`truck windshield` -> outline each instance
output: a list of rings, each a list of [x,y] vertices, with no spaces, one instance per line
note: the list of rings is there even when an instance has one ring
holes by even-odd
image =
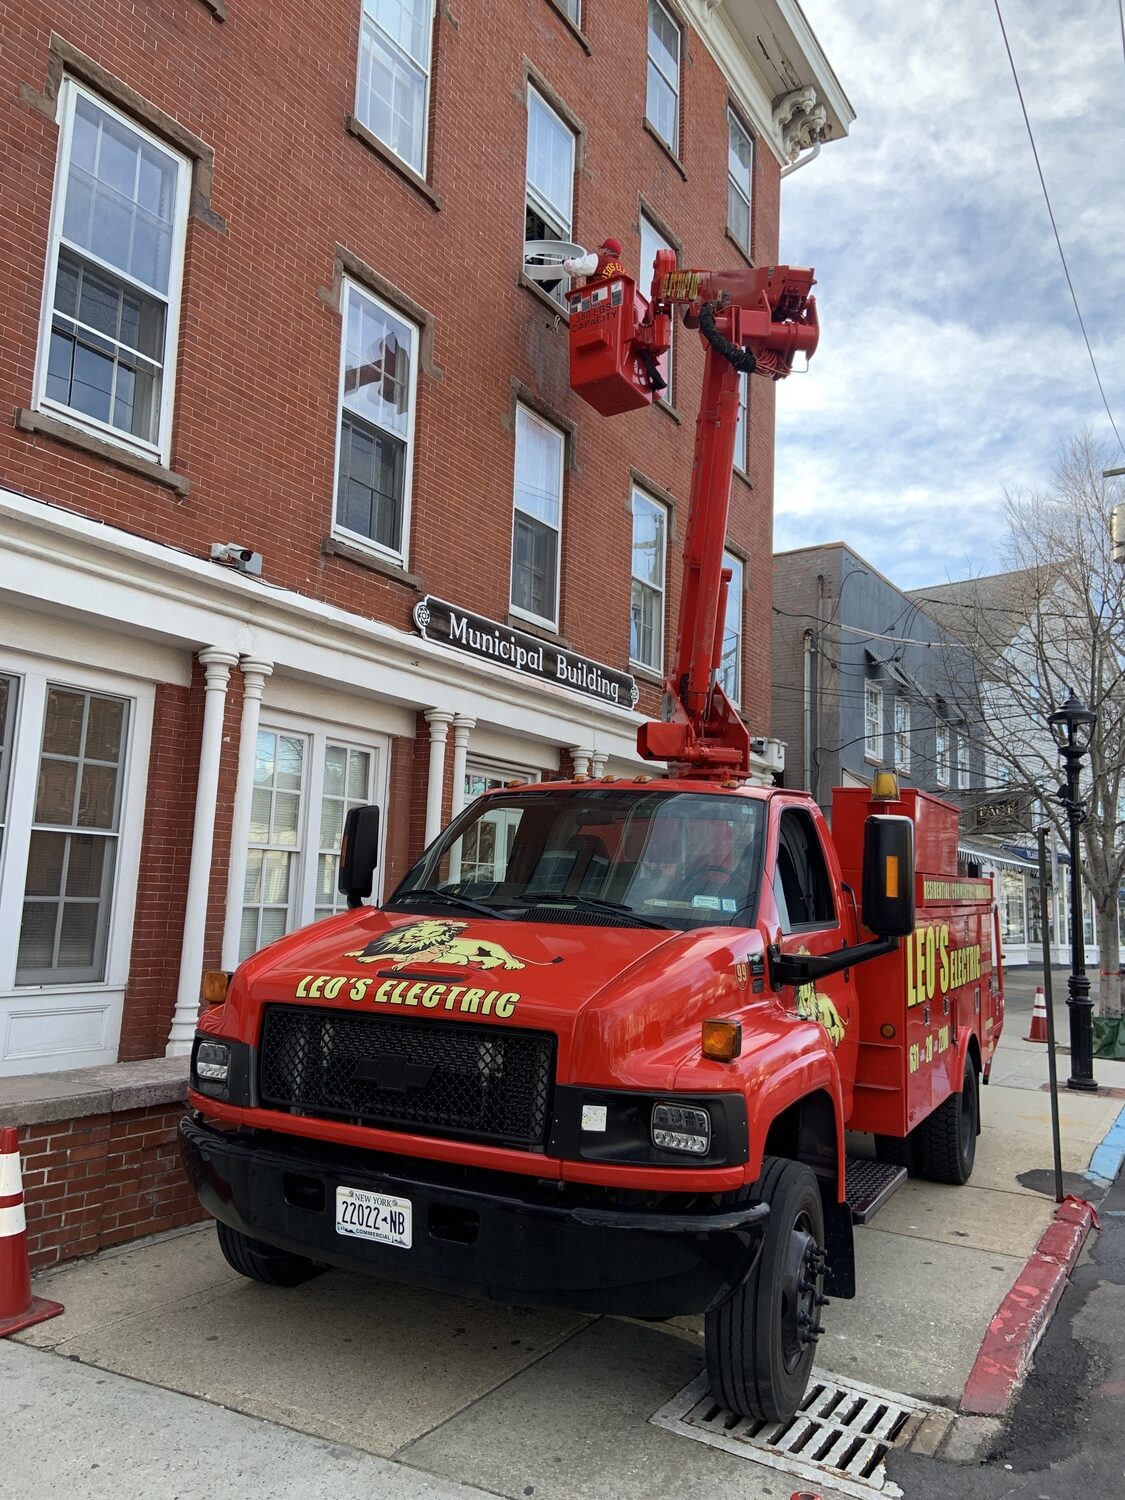
[[[605,922],[619,911],[623,925],[656,925],[684,929],[707,925],[749,925],[755,918],[763,846],[764,804],[754,798],[632,788],[593,787],[572,792],[522,790],[479,799],[458,817],[406,877],[387,904],[408,905],[411,891],[427,902],[451,898],[451,904],[480,906],[519,918],[538,905],[572,921]]]

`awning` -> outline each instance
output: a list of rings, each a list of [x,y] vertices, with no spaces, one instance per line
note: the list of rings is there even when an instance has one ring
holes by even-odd
[[[958,845],[958,855],[972,862],[1025,871],[1038,872],[1038,864],[1006,849],[1002,852],[992,847],[975,844],[962,838]]]

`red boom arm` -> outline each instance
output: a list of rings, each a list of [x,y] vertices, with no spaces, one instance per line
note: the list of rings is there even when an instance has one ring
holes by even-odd
[[[718,272],[676,270],[674,252],[657,252],[651,299],[646,301],[626,275],[613,275],[570,292],[571,388],[606,415],[647,405],[662,386],[656,362],[669,349],[673,307],[683,303],[685,324],[699,328],[705,348],[704,382],[696,432],[674,671],[665,682],[664,718],[640,726],[637,747],[643,758],[668,761],[677,776],[740,778],[750,773],[750,735],[719,681],[730,570],[722,568],[738,413],[739,375],[742,370],[777,380],[787,376],[798,351],[811,358],[819,339],[812,271],[784,266]]]

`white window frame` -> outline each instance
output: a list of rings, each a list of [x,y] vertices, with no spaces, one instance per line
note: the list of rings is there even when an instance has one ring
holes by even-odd
[[[883,690],[881,684],[872,678],[864,678],[864,759],[877,763],[882,763],[884,748]],[[872,732],[871,723],[873,718],[875,727]]]
[[[372,801],[382,809],[379,860],[369,904],[378,905],[382,898],[387,821],[386,813],[389,782],[390,739],[386,735],[323,720],[276,711],[263,704],[258,731],[300,737],[306,742],[297,845],[289,852],[296,855],[296,870],[286,914],[286,934],[314,922],[317,905],[317,870],[320,853],[320,821],[326,748],[329,744],[371,753],[375,759],[372,783]],[[241,834],[248,850],[251,846],[248,824]],[[240,900],[240,935],[242,912],[250,903]],[[246,753],[255,754],[255,746]]]
[[[910,755],[911,709],[909,700],[899,693],[894,699],[894,729],[893,733],[894,755],[894,762],[896,769],[908,772],[910,768]]]
[[[331,535],[404,567],[408,565],[411,518],[419,353],[421,341],[421,329],[394,305],[377,296],[361,283],[344,277],[341,284],[341,321],[335,452],[333,476]],[[405,441],[401,536],[401,546],[397,549],[387,547],[372,538],[341,525],[338,519],[341,449],[344,408],[349,300],[353,292],[367,300],[410,330],[412,338],[410,352],[409,400]],[[398,440],[401,435],[382,427],[370,417],[360,417],[370,425]]]
[[[935,782],[938,786],[948,787],[950,783],[950,730],[948,724],[939,718],[935,722],[935,750],[934,754]]]
[[[509,575],[509,609],[514,616],[557,630],[561,616],[561,567],[564,513],[564,485],[567,436],[565,432],[537,414],[530,408],[520,403],[516,410],[513,474],[513,510]],[[516,514],[522,510],[518,503],[519,485],[519,437],[521,417],[555,435],[559,440],[558,463],[558,515],[554,594],[554,617],[542,616],[518,606],[514,603],[515,533]],[[531,517],[543,524],[538,517]]]
[[[753,231],[753,200],[752,196],[755,142],[753,137],[743,124],[734,110],[728,106],[728,194],[727,231],[748,257],[750,257]],[[729,138],[736,130],[745,140],[750,150],[750,165],[751,195],[747,195],[730,170],[730,153]],[[737,235],[731,221],[729,194],[732,189],[745,204],[747,217],[747,237],[745,243]]]
[[[433,64],[433,36],[436,6],[435,0],[426,0],[429,11],[426,62],[424,67],[407,52],[410,63],[424,76],[420,162],[415,164],[375,130],[373,125],[360,114],[360,88],[362,76],[365,26],[369,24],[382,35],[396,52],[402,53],[403,49],[379,24],[369,12],[365,0],[360,0],[360,19],[355,89],[356,117],[360,124],[373,135],[390,154],[404,163],[408,170],[425,179],[427,173],[428,157],[430,100]]]
[[[738,411],[735,436],[734,468],[744,474],[748,473],[748,459],[747,455],[749,435],[749,386],[750,376],[748,372],[742,370],[738,375]]]
[[[0,654],[0,670],[16,679],[16,703],[8,793],[8,813],[0,855],[0,931],[14,936],[0,946],[0,1076],[51,1068],[79,1067],[117,1061],[125,989],[129,973],[147,791],[155,689],[150,682],[4,649]],[[105,952],[105,979],[15,984],[18,948],[35,806],[48,685],[127,699],[126,740],[120,783],[120,814]],[[15,1018],[58,1028],[70,1013],[99,1024],[100,1044],[70,1048],[47,1046],[33,1054],[7,1052],[10,1021]]]
[[[582,7],[582,0],[554,0],[558,7],[577,29],[581,29]]]
[[[577,136],[573,127],[561,113],[549,103],[542,93],[529,81],[527,88],[527,132],[525,142],[525,219],[528,207],[551,228],[558,227],[560,241],[573,241],[574,183],[577,159]],[[531,134],[533,113],[538,106],[555,121],[568,138],[570,145],[570,167],[566,175],[569,186],[568,201],[563,212],[563,205],[552,202],[544,191],[531,180]],[[543,286],[544,293],[565,306],[564,294],[571,287],[571,278],[561,274],[558,283]]]
[[[971,776],[971,770],[970,747],[968,737],[963,731],[956,736],[954,752],[957,769],[957,782],[959,791],[970,788]]]
[[[650,0],[646,28],[646,120],[651,128],[674,155],[678,155],[681,99],[681,80],[683,61],[683,30],[678,20],[660,0]],[[656,122],[648,114],[647,67],[653,68],[664,82],[672,91],[675,101],[673,138],[669,141],[663,134]],[[651,46],[653,9],[661,10],[678,37],[675,79],[668,78],[654,57]]]
[[[641,272],[637,283],[647,290],[651,285],[655,252],[659,250],[676,250],[670,241],[647,214],[642,212],[640,216]],[[675,320],[671,319],[669,327],[669,346],[667,352],[658,363],[667,387],[659,393],[656,401],[674,407],[675,383]]]
[[[733,573],[727,598],[728,619],[732,609],[736,612],[737,626],[737,643],[735,662],[734,682],[729,687],[724,679],[723,685],[729,699],[736,708],[741,706],[741,694],[743,643],[743,612],[745,585],[745,560],[728,550],[723,551],[723,566],[732,568]],[[724,620],[723,639],[724,645],[727,637],[727,621]],[[720,676],[722,679],[722,668],[720,663]]]
[[[670,526],[670,514],[668,506],[637,485],[633,485],[631,492],[631,519],[634,527],[636,522],[638,502],[660,514],[663,519],[663,542],[660,561],[660,580],[657,586],[639,577],[631,571],[630,609],[633,585],[638,585],[645,590],[656,594],[659,602],[658,626],[654,636],[654,662],[632,655],[632,631],[630,627],[630,663],[663,677],[664,661],[666,596],[667,590],[667,555]],[[635,530],[631,534],[631,555],[636,543]]]
[[[169,466],[180,327],[182,288],[192,167],[189,160],[94,91],[65,75],[59,90],[57,112],[59,139],[49,230],[33,396],[33,408],[124,449],[152,459],[165,467]],[[165,337],[159,396],[160,406],[157,443],[128,435],[110,424],[47,397],[46,390],[58,263],[62,247],[66,191],[73,141],[75,107],[82,96],[170,159],[177,168],[176,195],[167,296],[137,280],[82,247],[72,247],[71,253],[128,286],[166,303]]]

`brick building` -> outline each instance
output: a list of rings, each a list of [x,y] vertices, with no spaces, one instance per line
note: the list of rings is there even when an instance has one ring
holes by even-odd
[[[158,0],[146,5],[29,0],[7,11],[2,71],[0,407],[0,981],[0,1076],[177,1054],[189,1046],[201,973],[334,908],[334,852],[345,808],[372,799],[385,808],[384,890],[472,791],[494,778],[633,768],[636,722],[655,710],[672,634],[702,351],[679,331],[666,402],[624,418],[601,420],[568,392],[565,313],[556,296],[521,277],[525,235],[594,243],[614,233],[634,269],[668,243],[702,266],[777,259],[781,167],[817,140],[846,133],[851,109],[794,0],[495,0],[328,0],[315,11],[256,0]],[[771,705],[757,650],[769,636],[774,390],[761,381],[747,394],[728,542],[737,577],[725,672],[754,734],[768,734]],[[543,668],[497,661],[498,642],[543,644]],[[213,543],[261,554],[261,576],[210,559]],[[449,640],[447,603],[465,614]]]

